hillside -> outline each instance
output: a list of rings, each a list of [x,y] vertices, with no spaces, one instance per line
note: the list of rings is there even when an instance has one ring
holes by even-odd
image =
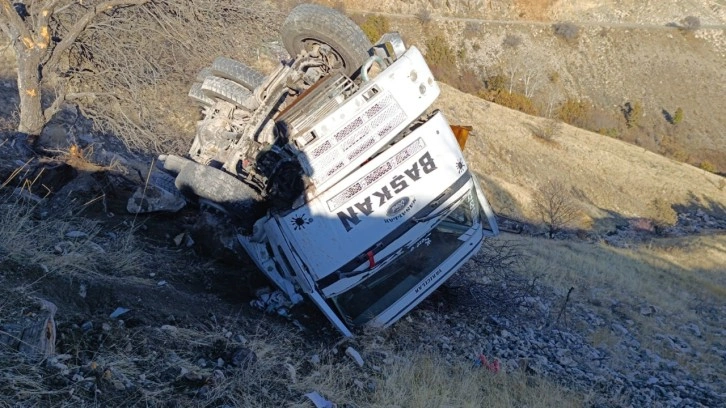
[[[495,197],[495,207],[503,214],[536,222],[532,206],[532,198],[535,190],[547,181],[558,180],[565,184],[580,203],[586,215],[579,227],[605,233],[615,225],[633,218],[658,218],[650,204],[656,199],[666,200],[678,212],[701,211],[723,218],[726,207],[726,183],[723,177],[661,156],[624,142],[538,117],[529,116],[457,91],[443,84],[443,93],[438,105],[454,123],[475,123],[475,134],[466,150],[473,165]],[[551,141],[536,136],[547,128],[552,134]]]
[[[507,232],[492,240],[444,286],[392,328],[357,332],[353,339],[343,339],[309,301],[283,315],[265,313],[251,304],[268,283],[247,260],[208,245],[229,230],[209,222],[193,207],[174,214],[131,215],[125,211],[129,196],[142,185],[157,151],[128,151],[124,136],[101,132],[74,109],[65,110],[41,140],[42,155],[27,150],[15,133],[17,101],[13,58],[0,49],[0,345],[0,405],[64,407],[105,406],[315,406],[306,394],[316,392],[339,406],[404,407],[479,406],[508,407],[724,406],[726,399],[726,178],[625,142],[538,116],[527,115],[461,92],[445,84],[436,105],[451,122],[474,126],[464,152]],[[418,41],[421,25],[413,16],[425,7],[448,17],[503,20],[477,26],[491,34],[492,53],[482,55],[495,60],[504,35],[518,29],[528,52],[548,43],[555,59],[574,54],[580,65],[561,60],[564,90],[587,97],[619,98],[638,84],[651,99],[685,106],[702,96],[702,113],[687,113],[683,128],[705,132],[693,142],[722,144],[723,76],[720,36],[675,39],[671,56],[685,52],[681,45],[700,44],[680,65],[659,64],[664,74],[650,75],[645,68],[626,83],[615,70],[602,80],[599,62],[583,51],[590,40],[581,37],[576,53],[549,33],[550,20],[574,20],[594,36],[603,21],[616,31],[633,29],[616,24],[655,25],[647,36],[681,35],[663,24],[697,12],[706,26],[725,22],[723,2],[687,1],[646,2],[624,12],[625,1],[384,1],[345,1],[346,9],[388,12],[408,37]],[[147,106],[157,117],[174,110],[167,133],[178,138],[172,145],[183,152],[194,128],[193,106],[186,101],[186,86],[176,73]],[[38,362],[7,346],[21,326],[50,316],[56,321],[55,356]],[[544,186],[555,183],[577,211],[549,240],[538,206]],[[279,47],[268,41],[254,52],[234,46],[230,53],[265,72],[278,57]],[[468,21],[435,19],[436,27],[451,27],[452,38]],[[650,82],[665,76],[683,84],[662,92]],[[268,25],[252,25],[266,42],[278,19]],[[624,62],[633,57],[611,48],[607,60]],[[38,306],[39,298],[55,303],[54,314]],[[362,355],[362,366],[349,356],[349,346]],[[687,94],[698,80],[701,93]],[[697,78],[685,78],[684,71],[698,72]],[[641,60],[620,66],[641,68]],[[718,33],[714,27],[698,34]]]
[[[365,15],[372,12],[387,18],[392,28],[399,30],[412,42],[426,50],[427,39],[442,35],[458,56],[458,69],[469,69],[483,81],[494,75],[501,75],[514,82],[513,90],[527,95],[537,106],[541,116],[555,117],[557,106],[568,100],[584,101],[594,106],[593,112],[581,118],[582,126],[698,166],[707,161],[723,172],[726,167],[726,139],[722,130],[725,124],[721,114],[726,108],[723,95],[726,90],[726,7],[718,2],[672,0],[654,3],[558,1],[542,2],[522,1],[464,1],[442,2],[431,1],[381,2],[371,5],[355,1],[344,1],[349,13]],[[626,103],[643,107],[635,126],[625,126],[622,110]],[[679,29],[689,15],[697,20],[699,25],[693,30]],[[678,108],[683,110],[683,120],[676,127],[669,123]],[[554,24],[564,24],[560,35],[555,35]]]

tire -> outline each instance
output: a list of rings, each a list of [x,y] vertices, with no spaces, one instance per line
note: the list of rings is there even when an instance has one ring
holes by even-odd
[[[217,98],[232,103],[245,110],[252,111],[257,108],[257,103],[249,90],[243,86],[231,80],[214,76],[211,76],[204,80],[201,86],[201,89],[204,95],[210,98]]]
[[[205,95],[202,89],[202,83],[195,82],[192,86],[188,94],[189,97],[195,101],[199,106],[204,107],[211,106],[215,104],[215,100]]]
[[[182,193],[206,199],[218,204],[224,208],[236,221],[236,223],[250,233],[253,225],[265,212],[266,208],[263,199],[256,191],[230,174],[218,169],[200,164],[187,159],[176,156],[159,156],[164,169],[173,173],[177,173],[174,183],[176,189]]]
[[[253,91],[262,84],[265,78],[261,73],[240,62],[221,56],[215,59],[211,67],[211,73],[216,76],[234,81],[243,86],[251,91]]]
[[[286,50],[294,57],[304,49],[310,49],[313,44],[325,44],[331,47],[340,58],[343,72],[349,76],[353,76],[360,67],[369,57],[368,51],[372,48],[372,44],[362,30],[350,19],[335,10],[322,6],[310,4],[303,4],[294,8],[288,16],[282,27],[281,33],[283,44]]]
[[[201,82],[202,82],[207,78],[211,76],[213,76],[212,70],[210,67],[206,67],[199,71],[199,72],[196,77],[196,81]]]

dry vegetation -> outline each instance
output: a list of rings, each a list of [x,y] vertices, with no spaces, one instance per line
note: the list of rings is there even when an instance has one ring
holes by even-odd
[[[58,357],[42,363],[30,362],[12,350],[0,349],[0,405],[15,406],[312,406],[303,395],[314,390],[341,406],[528,406],[583,406],[594,400],[592,394],[517,369],[495,373],[420,341],[425,325],[416,313],[387,332],[366,333],[341,343],[314,309],[301,311],[302,332],[293,321],[263,315],[247,306],[249,286],[238,267],[208,262],[171,239],[186,228],[187,217],[138,219],[108,212],[104,195],[91,196],[65,207],[53,208],[41,185],[13,183],[29,174],[21,164],[0,190],[0,327],[28,315],[35,298],[53,298],[58,304]],[[563,42],[550,50],[594,49],[607,42],[633,48],[632,38],[570,24],[551,25],[550,2],[516,1],[516,18],[547,21],[542,32],[536,27],[518,31],[468,24],[446,25],[419,2],[396,2],[392,7],[410,7],[411,25],[373,15],[357,19],[372,40],[388,28],[400,29],[424,49],[438,77],[476,96],[464,95],[444,85],[439,106],[453,122],[475,125],[466,153],[498,212],[534,226],[533,235],[505,235],[500,238],[515,252],[496,251],[521,262],[516,275],[503,275],[486,289],[490,291],[505,281],[530,283],[536,278],[562,296],[571,288],[573,309],[592,308],[610,321],[629,320],[641,343],[697,373],[726,382],[726,375],[713,348],[724,319],[710,307],[726,303],[726,244],[723,233],[649,238],[618,249],[603,238],[623,225],[641,220],[664,233],[678,221],[677,213],[700,210],[722,219],[726,211],[726,181],[712,172],[724,170],[723,149],[709,155],[687,151],[679,138],[698,129],[692,101],[668,100],[668,109],[659,106],[662,100],[626,92],[621,99],[592,100],[573,90],[574,83],[588,89],[585,79],[559,65],[543,64],[544,72],[529,72],[521,61],[537,35]],[[154,2],[142,9],[124,10],[104,18],[67,56],[79,68],[64,72],[62,91],[85,93],[80,110],[100,128],[122,137],[128,147],[143,150],[183,151],[193,130],[194,113],[185,93],[197,70],[221,53],[264,69],[267,60],[276,60],[269,41],[284,13],[265,3],[199,1],[188,3]],[[682,332],[682,326],[696,322],[704,328],[705,336],[686,336],[698,354],[687,361],[659,340],[657,334]],[[622,142],[575,129],[564,122],[632,142],[650,137],[660,143],[651,149],[701,165],[702,171]],[[571,329],[583,331],[594,346],[614,347],[622,339],[607,326],[589,327],[570,320]],[[73,149],[57,156],[95,174],[117,170],[87,162],[91,152]],[[546,240],[536,237],[539,231],[581,229],[587,239]],[[8,108],[0,116],[0,132],[9,135],[19,119]],[[358,368],[343,352],[351,344],[363,353],[367,365]],[[682,22],[691,37],[684,42],[706,47],[694,34],[697,28],[692,18]],[[547,197],[567,200],[566,218],[553,211],[559,201],[547,206]],[[503,65],[480,65],[479,57],[496,53]],[[496,276],[496,270],[474,262],[480,278]],[[134,309],[119,320],[108,316],[118,305]],[[336,2],[349,13],[371,2]],[[481,99],[554,119],[528,117]],[[505,13],[500,1],[492,3],[488,13]],[[635,32],[645,41],[663,41],[663,37]],[[638,312],[644,306],[656,311],[653,317]],[[481,316],[493,310],[477,303]],[[670,120],[663,120],[662,110],[673,111]],[[714,98],[705,89],[705,106]],[[467,13],[452,9],[440,14]],[[559,186],[551,191],[536,186]]]

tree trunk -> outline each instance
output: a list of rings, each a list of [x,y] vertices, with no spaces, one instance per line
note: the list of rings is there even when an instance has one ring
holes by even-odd
[[[18,86],[20,101],[20,122],[18,127],[18,131],[34,138],[40,134],[44,127],[46,122],[41,101],[41,83],[40,60],[41,56],[36,52],[16,52],[18,68]],[[20,43],[19,47],[24,47]]]

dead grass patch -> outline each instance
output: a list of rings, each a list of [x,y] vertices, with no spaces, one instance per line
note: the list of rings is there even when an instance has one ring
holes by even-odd
[[[98,222],[80,217],[67,219],[43,219],[38,217],[41,202],[29,201],[18,195],[18,188],[15,193],[0,200],[0,263],[9,262],[25,267],[38,268],[45,272],[70,276],[86,275],[95,276],[130,276],[138,274],[143,263],[143,254],[135,238],[133,228],[104,235]]]
[[[397,363],[384,369],[379,389],[373,396],[371,406],[378,407],[390,406],[409,407],[442,407],[446,406],[467,407],[507,407],[516,406],[539,407],[576,407],[583,406],[585,397],[574,393],[536,377],[525,375],[519,372],[502,372],[496,373],[464,363],[454,364],[448,363],[439,356],[430,354],[414,354],[407,356]]]

